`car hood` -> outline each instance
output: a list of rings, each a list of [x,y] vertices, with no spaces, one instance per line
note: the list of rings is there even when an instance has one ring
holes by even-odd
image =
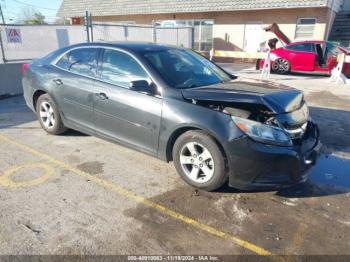
[[[265,81],[246,80],[238,79],[225,83],[221,83],[213,85],[181,90],[182,94],[185,99],[213,102],[238,103],[247,103],[251,104],[264,105],[274,113],[276,114],[287,113],[297,110],[302,106],[303,100],[303,93],[300,91],[286,86]]]

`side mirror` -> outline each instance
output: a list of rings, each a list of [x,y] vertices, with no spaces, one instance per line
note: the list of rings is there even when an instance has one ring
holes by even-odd
[[[154,83],[149,84],[146,80],[134,80],[136,81],[131,81],[129,84],[129,89],[134,91],[139,92],[146,93],[152,95],[157,95],[158,93],[157,89]]]

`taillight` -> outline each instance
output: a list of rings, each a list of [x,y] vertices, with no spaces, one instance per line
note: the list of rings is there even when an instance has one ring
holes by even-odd
[[[29,64],[23,64],[22,67],[22,76],[24,76],[29,66]]]

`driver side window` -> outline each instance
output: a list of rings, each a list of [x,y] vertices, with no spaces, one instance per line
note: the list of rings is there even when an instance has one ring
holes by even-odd
[[[137,80],[145,80],[149,79],[147,74],[138,62],[129,55],[125,53],[116,50],[106,49],[105,48],[103,56],[100,77],[101,79],[125,88],[129,88],[129,82]]]

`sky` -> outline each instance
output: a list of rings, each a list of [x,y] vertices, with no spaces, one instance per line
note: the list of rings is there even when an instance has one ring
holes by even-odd
[[[20,19],[21,14],[25,8],[31,8],[36,11],[40,12],[46,17],[46,21],[49,22],[55,21],[57,12],[63,0],[0,0],[6,23],[13,23]]]

